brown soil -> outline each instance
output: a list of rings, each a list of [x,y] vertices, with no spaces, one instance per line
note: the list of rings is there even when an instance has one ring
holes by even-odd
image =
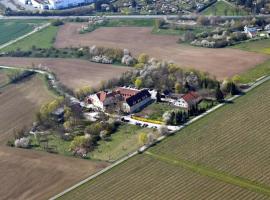
[[[0,91],[0,175],[1,179],[0,186],[0,199],[28,199],[26,200],[47,199],[56,194],[73,185],[84,178],[108,165],[102,162],[94,162],[62,156],[31,150],[27,150],[8,147],[5,145],[7,140],[11,138],[14,128],[20,128],[25,125],[29,125],[33,122],[35,112],[39,109],[40,105],[53,99],[53,95],[47,90],[42,80],[36,76],[33,77],[18,84],[14,84],[3,87]]]
[[[47,199],[61,192],[67,188],[70,187],[86,177],[107,166],[107,164],[100,162],[95,162],[74,158],[55,155],[43,152],[39,152],[32,150],[26,150],[3,146],[0,146],[0,175],[1,179],[0,186],[0,196],[2,200],[8,199],[27,200]]]
[[[78,31],[82,24],[78,23],[68,23],[61,27],[56,38],[55,47],[60,48],[74,46],[72,47],[97,45],[98,46],[121,48],[128,48],[133,54],[137,55],[144,52],[154,57],[168,61],[172,61],[184,67],[189,67],[209,72],[219,78],[230,77],[236,74],[242,73],[248,69],[253,67],[257,64],[261,63],[270,57],[266,55],[227,48],[223,49],[217,49],[199,48],[177,43],[179,36],[159,35],[151,34],[151,28],[125,27],[100,28],[90,33],[83,34],[79,34]]]
[[[50,101],[54,98],[52,94],[47,90],[42,80],[36,76],[17,84],[11,84],[1,89],[0,90],[0,125],[0,144],[6,142],[12,135],[14,130],[22,128],[24,126],[29,126],[33,122],[35,113],[39,108],[43,104]]]
[[[84,86],[90,86],[95,87],[99,85],[101,81],[105,81],[119,76],[124,72],[129,70],[132,68],[112,65],[95,63],[85,60],[71,59],[39,58],[18,58],[0,57],[0,65],[14,66],[21,67],[21,66],[26,67],[30,67],[34,64],[36,66],[42,65],[47,67],[51,69],[57,76],[60,81],[67,86],[72,89],[78,89]]]

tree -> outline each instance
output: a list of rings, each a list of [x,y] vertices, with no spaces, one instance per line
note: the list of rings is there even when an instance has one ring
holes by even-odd
[[[149,56],[147,54],[143,53],[139,55],[138,60],[139,63],[143,63],[146,64],[148,62],[149,58]]]
[[[175,85],[175,93],[179,94],[180,92],[181,94],[181,85],[178,81]]]
[[[199,16],[197,19],[197,23],[203,25],[208,25],[209,23],[209,19],[207,17],[203,16]]]
[[[174,118],[174,114],[171,114],[173,113],[168,111],[164,113],[162,117],[163,117],[163,119],[164,123],[168,125],[173,123]]]
[[[219,102],[223,102],[224,98],[224,96],[220,88],[220,87],[219,83],[218,85],[215,92],[215,96],[217,101]]]
[[[142,79],[140,78],[136,78],[135,83],[135,87],[139,89],[140,88],[142,87]]]
[[[89,148],[91,144],[91,137],[80,136],[76,136],[73,140],[70,145],[70,150],[75,150],[77,148]]]
[[[235,75],[235,77],[234,75],[232,79],[233,83],[238,84],[240,83],[241,77],[239,75]]]
[[[158,130],[158,131],[161,136],[166,135],[170,132],[169,131],[167,127],[165,126],[160,126]]]
[[[139,142],[141,145],[145,145],[148,141],[148,137],[146,133],[143,132],[139,134],[138,137]]]

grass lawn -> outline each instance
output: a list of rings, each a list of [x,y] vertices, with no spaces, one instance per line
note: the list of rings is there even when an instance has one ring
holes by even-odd
[[[31,46],[35,46],[38,48],[49,48],[53,46],[53,43],[58,30],[58,27],[52,26],[50,26],[46,28],[41,30],[36,33],[17,42],[1,50],[3,52],[13,51],[19,48],[20,49],[25,51],[28,50],[29,50],[33,47]]]
[[[138,134],[143,132],[147,133],[154,132],[154,130],[148,128],[144,128],[133,125],[125,124],[119,126],[117,131],[113,134],[111,136],[110,140],[106,141],[103,140],[98,142],[98,145],[92,152],[88,153],[87,159],[99,160],[112,161],[119,159],[127,154],[136,150],[141,146],[138,139]],[[59,136],[53,134],[48,136],[48,147],[53,148],[59,154],[67,156],[72,156],[73,154],[69,149],[71,141],[66,141],[62,140]],[[33,148],[35,150],[40,150],[44,151],[44,148],[39,145],[34,137],[35,136],[31,136]]]
[[[188,30],[180,29],[181,28],[177,29],[170,28],[164,29],[166,28],[159,29],[153,28],[152,32],[153,34],[168,35],[182,35],[188,31]],[[212,27],[198,26],[194,26],[194,28],[190,30],[189,31],[194,32],[192,33],[197,34],[203,32],[208,32],[213,30],[213,28]]]
[[[138,113],[135,114],[135,116],[143,117],[149,119],[154,120],[163,121],[163,119],[162,117],[165,112],[173,110],[180,110],[181,108],[173,106],[174,105],[170,105],[167,103],[152,103],[152,104],[148,106]]]
[[[225,2],[221,0],[219,1],[216,2],[216,3],[202,11],[202,14],[205,15],[225,15],[229,16],[238,15],[245,15],[248,13],[240,8],[237,14],[237,9],[236,7]]]
[[[0,20],[0,45],[17,38],[33,30],[35,26],[45,21],[41,20]]]
[[[146,133],[153,132],[153,130],[148,128],[142,128],[138,126],[126,124],[125,125],[121,125],[115,133],[111,135],[111,140],[109,141],[101,141],[98,143],[98,147],[93,151],[89,153],[90,157],[91,158],[99,160],[104,160],[109,161],[116,160],[126,155],[127,154],[136,150],[142,145],[139,142],[138,137],[139,133],[145,132]]]
[[[70,156],[73,154],[69,150],[70,141],[66,141],[62,140],[59,136],[53,134],[49,136],[48,137],[48,147],[57,147],[55,149],[57,153],[63,155]],[[32,141],[33,149],[38,150],[44,150],[43,147],[39,146],[36,139],[35,139],[34,136],[31,137]]]
[[[267,60],[267,61],[261,64],[257,65],[253,68],[247,71],[242,74],[240,74],[240,82],[243,83],[247,83],[252,82],[261,77],[266,75],[270,75],[270,60]]]
[[[110,20],[103,26],[108,27],[114,27],[127,26],[144,27],[149,27],[150,25],[150,27],[154,25],[154,20],[152,19],[113,19],[115,20]]]
[[[270,54],[270,39],[262,39],[264,40],[251,41],[243,42],[239,44],[232,46],[231,48],[239,49],[241,50],[255,52],[267,54]]]

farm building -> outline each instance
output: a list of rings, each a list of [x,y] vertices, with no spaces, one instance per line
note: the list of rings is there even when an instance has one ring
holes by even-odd
[[[132,113],[136,111],[138,111],[144,107],[151,102],[151,94],[147,91],[149,90],[142,90],[140,91],[134,95],[126,99],[126,100],[123,104],[123,111],[127,113]]]
[[[96,107],[103,111],[105,111],[108,106],[114,105],[121,100],[121,96],[116,92],[112,91],[112,92],[105,91],[101,91],[97,93],[89,96],[87,99],[87,103],[93,104]]]
[[[249,38],[253,38],[257,36],[258,31],[256,27],[251,27],[245,26],[244,29],[245,34],[246,33]]]
[[[174,102],[173,103],[174,106],[180,107],[188,109],[195,105],[196,105],[201,102],[202,98],[202,97],[195,92],[190,92],[184,95],[179,99]]]
[[[94,0],[49,0],[49,4],[48,5],[49,9],[62,9],[72,7],[74,7],[87,4],[93,3],[96,1]]]
[[[149,90],[139,90],[131,88],[120,87],[116,89],[116,90],[108,92],[109,91],[101,91],[95,94],[91,95],[87,97],[87,103],[94,105],[94,106],[103,111],[104,111],[110,107],[114,107],[115,106],[119,103],[121,103],[121,110],[126,113],[131,113],[136,111],[142,108],[146,105],[151,101],[151,94],[147,91]]]

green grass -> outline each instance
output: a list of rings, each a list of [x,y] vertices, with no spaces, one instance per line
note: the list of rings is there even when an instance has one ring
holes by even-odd
[[[257,183],[270,186],[270,180],[267,178],[270,174],[265,166],[270,165],[270,158],[268,155],[270,152],[270,148],[268,144],[270,140],[269,129],[270,131],[269,116],[270,108],[269,104],[270,100],[270,80],[237,100],[233,104],[229,104],[210,114],[182,130],[174,136],[167,139],[159,145],[151,149],[151,152],[164,156],[168,156],[174,159],[185,160],[201,166],[229,174],[234,177],[241,177]],[[264,174],[263,178],[260,174]]]
[[[153,132],[153,130],[148,128],[143,128],[133,125],[125,124],[119,126],[116,132],[112,134],[110,140],[106,141],[102,140],[98,142],[98,146],[91,152],[87,154],[87,159],[99,160],[110,161],[114,161],[132,152],[137,150],[140,146],[138,138],[138,134],[144,132],[146,133]],[[63,140],[58,136],[54,134],[48,135],[48,146],[51,147],[55,145],[57,153],[63,155],[67,156],[71,156],[74,154],[68,149],[72,141],[67,141]],[[34,150],[40,150],[44,151],[44,149],[39,145],[34,137],[31,137],[33,142],[32,143]]]
[[[229,16],[238,15],[246,15],[247,13],[247,12],[241,9],[239,9],[239,13],[237,13],[237,8],[221,0],[219,1],[216,2],[216,3],[202,11],[202,14],[205,15],[225,15]]]
[[[256,40],[244,42],[241,43],[233,46],[231,48],[239,49],[241,50],[255,52],[267,54],[270,54],[270,39],[264,39],[260,40]]]
[[[102,141],[98,142],[98,146],[97,147],[94,151],[90,152],[90,158],[101,160],[111,161],[116,160],[136,150],[141,146],[138,139],[138,134],[143,132],[148,133],[154,131],[148,128],[142,128],[138,126],[126,124],[125,125],[121,125],[115,133],[111,135],[111,140],[107,141]]]
[[[224,199],[228,200],[237,199],[269,199],[270,193],[269,171],[270,157],[268,156],[270,151],[269,143],[270,139],[269,132],[270,126],[269,121],[270,103],[270,80],[242,97],[238,98],[233,104],[229,104],[210,114],[196,122],[151,148],[146,153],[134,157],[105,173],[73,190],[59,199],[86,199],[90,194],[93,199],[166,199]],[[200,191],[201,187],[205,190]]]
[[[57,153],[63,155],[67,156],[71,156],[72,154],[71,150],[70,152],[69,149],[70,141],[66,141],[62,140],[59,136],[53,134],[49,136],[48,137],[48,146],[50,147],[54,146],[58,147],[56,149]],[[37,140],[33,137],[31,137],[32,141],[33,148],[31,149],[38,150],[45,150],[42,147],[38,145]]]
[[[150,27],[154,25],[154,20],[152,19],[113,19],[115,20],[110,20],[103,26],[108,27],[116,27],[127,26],[144,27]]]
[[[253,82],[257,79],[261,77],[266,75],[270,75],[270,60],[267,60],[267,61],[261,64],[256,65],[254,68],[250,69],[247,71],[241,74],[240,75],[240,82],[243,83],[248,83]]]
[[[173,159],[168,156],[163,156],[147,151],[146,154],[151,156],[154,158],[168,163],[174,165],[193,171],[200,174],[204,176],[208,176],[222,181],[231,184],[245,188],[252,191],[264,194],[270,196],[270,187],[268,186],[256,183],[249,180],[234,176],[229,175],[225,173],[222,173],[218,171],[204,167],[204,166],[197,165],[193,163],[182,160],[177,159]]]
[[[3,52],[14,51],[18,49],[20,49],[26,51],[31,49],[33,47],[31,46],[36,46],[38,48],[49,48],[53,46],[54,40],[56,36],[58,29],[58,27],[54,26],[50,26],[48,27],[43,29],[11,45],[1,50]]]
[[[189,30],[178,28],[166,28],[168,29],[162,28],[159,29],[153,28],[152,32],[153,34],[166,35],[182,35],[188,31],[190,31],[194,33],[195,34],[197,34],[203,32],[209,32],[213,30],[213,27],[201,26],[195,26]]]
[[[168,104],[169,103],[152,103],[152,104],[143,109],[141,112],[134,114],[137,116],[138,116],[153,120],[163,121],[163,117],[162,117],[165,112],[175,110],[180,110],[180,108],[178,107],[173,106]]]
[[[43,22],[45,22],[41,20],[0,20],[0,45],[17,38],[33,30],[35,26]]]

